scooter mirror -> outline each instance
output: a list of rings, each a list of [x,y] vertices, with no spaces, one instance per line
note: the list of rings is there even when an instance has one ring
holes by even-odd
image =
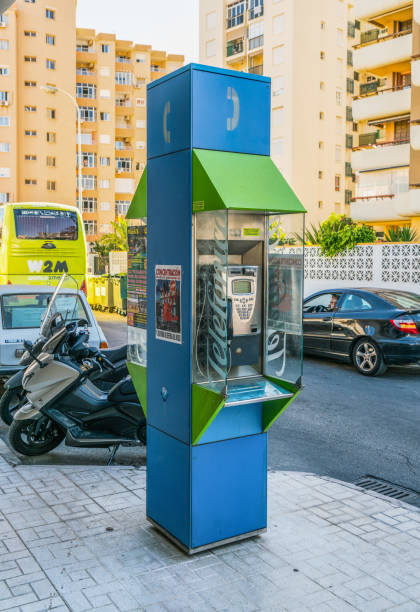
[[[33,343],[32,342],[28,340],[24,340],[23,344],[24,348],[28,351],[31,351],[33,347]]]
[[[78,327],[87,327],[88,325],[88,321],[85,319],[79,319],[78,323]]]

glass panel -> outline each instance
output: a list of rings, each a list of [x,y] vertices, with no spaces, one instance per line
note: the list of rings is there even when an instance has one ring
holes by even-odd
[[[147,218],[128,220],[128,252],[127,275],[127,315],[128,337],[128,361],[143,366],[147,366]]]
[[[51,293],[42,293],[40,294],[16,294],[4,295],[2,301],[2,307],[3,329],[19,329],[40,328],[42,317],[45,313],[52,295]],[[67,294],[60,294],[56,299],[54,305],[53,312],[60,312],[67,322],[76,321],[82,318],[86,319],[87,315],[83,305],[79,297]]]
[[[21,239],[60,240],[77,240],[78,236],[78,221],[77,214],[69,211],[48,209],[16,209],[14,212],[16,232],[16,238]]]
[[[302,375],[302,309],[303,287],[303,247],[296,244],[304,232],[304,217],[301,213],[293,215],[272,215],[267,218],[267,230],[269,237],[269,241],[267,257],[267,317],[265,351],[265,363],[264,374],[270,376],[294,383],[298,382]]]
[[[228,330],[227,270],[228,258],[228,223],[227,211],[200,212],[194,216],[195,230],[195,264],[196,270],[195,307],[193,349],[193,382],[197,384],[203,384],[215,391],[220,392],[225,391],[229,365]]]

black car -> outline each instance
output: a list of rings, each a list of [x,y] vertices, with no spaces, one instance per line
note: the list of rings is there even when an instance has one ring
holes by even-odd
[[[362,375],[371,376],[383,374],[389,365],[420,364],[420,295],[414,293],[387,289],[348,289],[342,289],[321,291],[306,298],[303,307],[304,349],[305,353],[315,354],[351,362]]]

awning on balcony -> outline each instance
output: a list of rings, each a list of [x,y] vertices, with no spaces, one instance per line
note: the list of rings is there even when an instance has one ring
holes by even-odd
[[[401,114],[403,115],[399,115],[388,117],[383,119],[379,119],[373,120],[368,121],[368,125],[371,126],[377,126],[386,123],[388,123],[396,121],[401,121],[410,120],[410,114]]]
[[[280,213],[302,213],[306,212],[301,203],[270,157],[266,156],[197,149],[193,150],[193,212],[223,209],[262,211]]]

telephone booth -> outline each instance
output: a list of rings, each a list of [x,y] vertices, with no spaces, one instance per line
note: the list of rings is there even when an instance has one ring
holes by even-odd
[[[267,522],[267,431],[300,391],[302,382],[302,325],[304,209],[270,157],[270,82],[269,78],[192,64],[148,85],[148,163],[128,213],[128,321],[129,369],[147,417],[147,519],[188,554],[264,532]]]

